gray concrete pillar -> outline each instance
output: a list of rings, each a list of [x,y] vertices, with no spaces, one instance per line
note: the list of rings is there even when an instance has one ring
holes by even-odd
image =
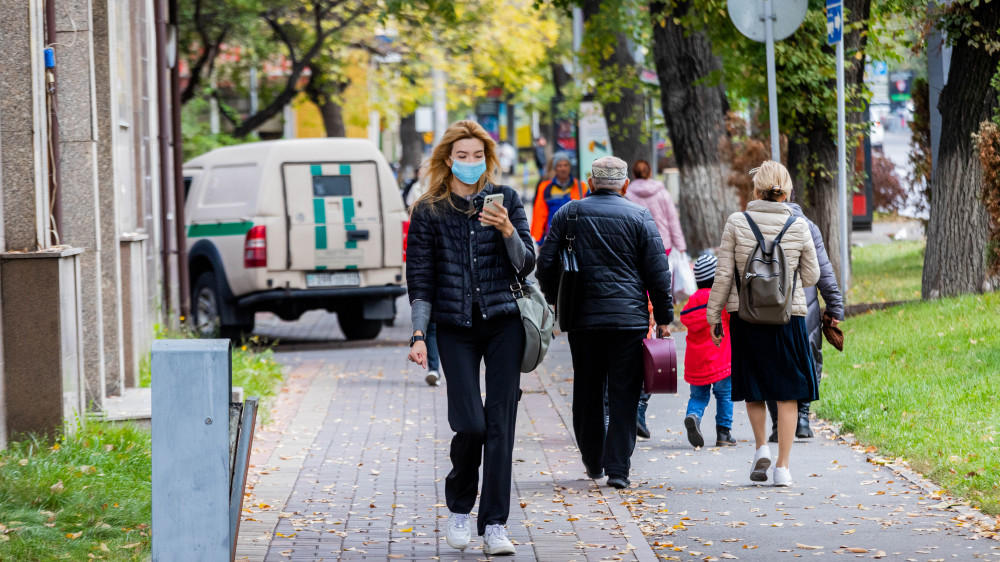
[[[103,272],[102,255],[106,248],[100,237],[100,224],[106,220],[98,196],[97,145],[100,134],[96,121],[95,82],[92,37],[91,0],[57,0],[57,27],[56,63],[58,71],[57,89],[61,132],[60,188],[63,205],[63,230],[60,242],[84,249],[80,259],[83,327],[83,352],[88,409],[100,411],[106,394],[120,394],[120,362],[117,357],[116,331],[112,329],[110,341],[105,341],[106,324],[113,328],[115,319],[106,323],[104,317],[104,283],[113,289],[117,284],[114,267],[108,274]],[[118,244],[109,244],[110,252],[114,254]],[[106,343],[112,348],[109,358]]]
[[[43,35],[41,2],[37,0],[0,0],[0,250],[33,251],[44,244],[47,202],[47,159],[45,154],[46,136],[41,117],[45,108],[42,53]],[[7,350],[0,347],[0,450],[6,446],[8,430],[6,404],[8,396],[9,364],[6,360]],[[0,325],[0,343],[11,326],[6,322],[8,305],[0,296]],[[10,274],[0,264],[0,284]]]
[[[4,230],[7,250],[32,251],[46,246],[48,163],[46,148],[47,136],[45,130],[45,101],[43,71],[43,21],[40,0],[0,0],[0,136],[2,143],[0,150],[0,180],[3,186],[4,214]]]

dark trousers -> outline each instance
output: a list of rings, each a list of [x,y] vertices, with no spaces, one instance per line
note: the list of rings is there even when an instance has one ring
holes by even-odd
[[[470,513],[476,501],[479,479],[479,466],[483,466],[483,483],[477,520],[478,534],[483,535],[487,524],[505,524],[509,514],[512,471],[512,458],[520,376],[520,366],[525,338],[520,316],[511,316],[483,321],[474,309],[472,327],[465,328],[439,324],[437,336],[442,353],[440,357],[446,379],[449,425],[455,433],[451,443],[450,456],[453,467],[446,479],[446,501],[451,512]],[[481,397],[480,365],[485,358],[486,404]]]
[[[643,382],[643,371],[641,343],[647,332],[643,330],[594,330],[569,332],[569,336],[574,372],[573,395],[573,427],[585,467],[590,471],[598,471],[603,467],[609,476],[628,477],[631,457],[636,443],[636,419],[639,399]],[[605,387],[607,391],[609,422],[606,431],[603,418]]]

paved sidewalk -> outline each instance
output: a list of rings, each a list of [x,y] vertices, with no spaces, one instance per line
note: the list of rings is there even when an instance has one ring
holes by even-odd
[[[446,421],[445,388],[427,388],[422,376],[405,362],[405,346],[359,350],[309,351],[278,355],[295,372],[318,369],[293,419],[266,462],[250,469],[255,482],[241,528],[237,559],[264,560],[408,559],[483,559],[478,537],[463,555],[443,543],[442,525],[448,513],[444,503],[444,478],[450,466],[447,456],[451,434]],[[510,534],[519,548],[514,560],[655,560],[639,529],[615,494],[585,478],[572,438],[562,425],[562,416],[536,376],[525,375],[518,421]]]
[[[748,477],[753,448],[744,406],[736,405],[733,433],[740,441],[736,448],[692,450],[681,429],[688,389],[682,382],[679,396],[653,396],[649,416],[653,439],[639,442],[633,459],[632,488],[619,492],[585,478],[570,430],[572,373],[566,337],[558,337],[540,370],[522,377],[509,531],[518,548],[517,560],[777,560],[784,557],[825,556],[930,561],[984,559],[1000,560],[1000,543],[974,534],[967,516],[948,508],[951,502],[934,493],[933,485],[872,462],[864,450],[848,446],[829,429],[814,423],[817,437],[796,443],[791,466],[797,485],[787,489],[750,485]],[[315,349],[278,353],[278,360],[289,366],[290,383],[271,413],[275,420],[255,446],[251,479],[254,483],[241,528],[237,559],[262,560],[431,560],[484,559],[478,537],[464,554],[449,548],[443,541],[444,478],[450,467],[445,387],[427,388],[418,369],[405,361],[406,347],[383,341],[366,348]],[[701,424],[708,442],[714,437],[713,404]]]

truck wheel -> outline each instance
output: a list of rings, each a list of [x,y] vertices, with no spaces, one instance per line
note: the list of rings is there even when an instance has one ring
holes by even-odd
[[[214,272],[205,272],[198,277],[192,292],[192,317],[195,333],[202,337],[219,337],[232,340],[235,345],[241,345],[243,337],[248,337],[252,332],[253,324],[239,325],[221,325],[221,309],[225,305],[220,298]]]
[[[192,323],[195,333],[202,337],[214,337],[218,335],[221,325],[221,314],[220,310],[221,300],[219,296],[214,272],[209,271],[201,274],[196,281],[192,291]]]
[[[380,320],[367,320],[363,318],[360,306],[356,309],[342,310],[337,313],[339,324],[347,339],[348,340],[365,340],[377,338],[381,330],[383,322]]]

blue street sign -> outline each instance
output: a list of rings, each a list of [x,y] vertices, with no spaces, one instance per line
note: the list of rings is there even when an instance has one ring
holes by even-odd
[[[827,40],[828,44],[833,45],[842,41],[843,21],[843,7],[839,0],[834,0],[834,2],[827,0],[826,12],[827,16]]]

